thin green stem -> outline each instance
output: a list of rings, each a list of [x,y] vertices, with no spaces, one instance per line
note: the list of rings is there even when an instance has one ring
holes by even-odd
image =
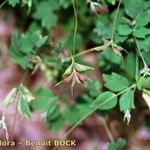
[[[102,51],[104,50],[103,46],[97,46],[99,47],[95,47],[90,49],[84,50],[74,55],[74,58],[76,58],[87,54],[95,51],[95,52]],[[65,61],[68,61],[72,59],[72,57],[68,57],[68,59],[67,57]]]
[[[28,70],[26,70],[25,73],[24,73],[19,86],[18,89],[18,93],[16,99],[16,108],[15,112],[14,121],[12,127],[11,135],[13,139],[13,137],[15,128],[17,119],[18,110],[17,109],[20,98],[20,94],[19,89],[20,87],[23,83],[26,77]]]
[[[138,53],[139,53],[139,55],[141,58],[145,68],[146,66],[147,68],[147,65],[145,61],[141,51],[140,48],[139,48],[137,43],[135,39],[135,41],[136,45]]]
[[[135,88],[136,85],[134,84],[124,90],[109,98],[105,101],[98,105],[96,106],[98,107],[96,107],[90,111],[84,116],[70,129],[69,130],[66,134],[65,137],[66,138],[77,126],[83,122],[83,120],[84,120],[96,111],[96,110],[101,108],[101,106],[102,108],[104,104],[105,104],[114,98],[119,96],[126,92],[127,91],[133,88]]]
[[[14,121],[13,122],[11,134],[12,138],[13,138],[15,128],[17,119],[18,110],[17,110],[19,99],[17,98],[16,106],[15,111]],[[20,96],[19,94],[18,98]]]
[[[111,40],[114,40],[115,28],[116,24],[119,11],[119,10],[122,0],[120,0],[117,8],[114,20],[112,30],[112,35]]]
[[[136,59],[135,61],[136,65],[135,63],[136,66],[135,75],[135,79],[137,82],[139,75],[139,60],[138,51],[136,49],[136,56],[135,60]]]
[[[113,136],[110,130],[110,128],[109,128],[105,119],[101,117],[100,119],[103,125],[108,136],[111,142],[111,143],[115,143],[114,137]]]
[[[20,85],[23,84],[24,81],[28,72],[28,71],[27,69],[24,73],[20,83]]]
[[[5,0],[0,6],[1,9],[7,2],[7,0]]]
[[[78,25],[78,21],[76,9],[75,5],[75,1],[73,0],[72,1],[73,9],[74,11],[75,23],[74,35],[73,40],[73,55],[75,55],[76,39],[77,31]]]

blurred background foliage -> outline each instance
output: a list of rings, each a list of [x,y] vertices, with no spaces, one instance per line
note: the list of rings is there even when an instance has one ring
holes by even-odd
[[[100,53],[100,52],[89,54],[88,58],[84,57],[78,57],[76,61],[96,67],[95,71],[97,75],[91,77],[92,82],[89,81],[84,84],[85,88],[79,86],[75,90],[75,97],[71,95],[69,90],[65,88],[65,84],[55,88],[54,90],[53,86],[49,89],[35,85],[33,92],[36,99],[29,104],[30,112],[38,111],[42,112],[42,117],[46,119],[50,130],[58,131],[66,125],[74,125],[83,117],[90,112],[92,108],[91,105],[94,107],[99,104],[99,98],[103,99],[123,90],[136,82],[137,48],[141,51],[144,59],[147,65],[150,65],[150,30],[149,26],[150,20],[150,4],[149,0],[124,0],[121,4],[115,26],[114,41],[116,44],[124,48],[127,52],[122,51],[122,57],[115,54],[111,47]],[[63,73],[69,65],[67,59],[72,51],[74,27],[75,20],[71,0],[7,0],[5,5],[1,8],[6,12],[4,16],[5,20],[12,12],[16,18],[16,31],[11,35],[9,49],[9,53],[12,60],[24,70],[28,70],[32,73],[42,72],[46,83],[54,85],[60,81]],[[112,36],[113,23],[119,0],[99,0],[98,2],[109,9],[109,13],[100,14],[98,17],[92,16],[89,4],[86,0],[77,0],[75,1],[78,20],[78,27],[76,39],[76,53],[81,52],[85,49],[103,45],[103,39],[111,40]],[[141,115],[143,118],[139,125],[141,125],[149,127],[150,114],[146,111],[148,108],[142,97],[138,94],[142,92],[139,88],[135,90],[131,89],[130,93],[134,92],[134,104],[130,107],[134,109],[132,114],[133,120],[131,124],[132,131],[139,120],[135,117]],[[117,97],[116,99],[116,103],[111,103],[104,107],[97,110],[98,115],[106,117],[115,118],[121,122],[122,122],[123,114],[118,111],[120,106],[120,111],[126,112],[126,107],[124,102],[117,104]],[[121,145],[125,145],[123,139],[116,141],[116,145],[109,145],[108,149],[112,150],[121,149]],[[149,90],[150,88],[150,76],[144,77],[143,81],[147,80],[145,88]],[[141,58],[138,61],[140,71],[144,67]],[[91,62],[91,58],[94,54],[94,60]],[[130,94],[128,96],[124,95],[126,100],[128,99]],[[105,93],[105,96],[99,94],[104,94],[105,91],[110,93]],[[57,92],[57,88],[61,90],[61,92]],[[109,110],[108,109],[115,107],[116,105],[116,108]],[[75,102],[71,100],[69,99],[75,99]],[[120,124],[123,129],[124,125]],[[125,134],[123,137],[127,138]]]

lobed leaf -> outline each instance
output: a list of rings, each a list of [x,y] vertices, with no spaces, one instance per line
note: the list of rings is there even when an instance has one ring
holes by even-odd
[[[105,82],[104,86],[105,84],[105,88],[106,87],[112,91],[117,92],[121,91],[128,87],[129,86],[129,82],[128,79],[127,79],[124,77],[116,73],[113,73],[110,75],[103,74],[103,78]]]

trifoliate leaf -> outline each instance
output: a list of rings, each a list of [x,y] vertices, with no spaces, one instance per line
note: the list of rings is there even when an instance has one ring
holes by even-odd
[[[106,87],[111,90],[115,92],[117,92],[121,91],[129,86],[129,81],[124,77],[116,73],[111,73],[113,74],[109,75],[104,74],[103,77],[103,78],[105,82],[105,87]]]
[[[105,91],[107,92],[104,92],[98,95],[98,96],[92,104],[92,106],[91,104],[92,108],[98,107],[98,105],[100,110],[105,110],[113,108],[117,105],[117,98],[116,94],[113,93],[109,91]]]

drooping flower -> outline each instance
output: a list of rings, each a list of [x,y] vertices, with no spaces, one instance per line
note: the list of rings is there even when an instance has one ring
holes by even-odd
[[[75,85],[75,84],[79,83],[78,84],[84,83],[84,81],[90,80],[90,78],[80,72],[82,72],[90,69],[94,69],[94,68],[87,66],[74,62],[72,62],[72,63],[66,70],[63,75],[63,77],[62,81],[61,81],[57,84],[55,86],[59,85],[61,83],[70,83],[71,81],[71,91],[73,94],[73,89]]]
[[[129,110],[127,110],[124,116],[124,120],[125,122],[127,118],[127,125],[129,126],[130,121],[131,119],[131,115]]]
[[[99,14],[102,14],[106,12],[107,14],[109,12],[108,8],[107,8],[101,4],[100,4],[97,2],[91,2],[90,0],[90,7],[93,14],[94,14],[97,18]]]

